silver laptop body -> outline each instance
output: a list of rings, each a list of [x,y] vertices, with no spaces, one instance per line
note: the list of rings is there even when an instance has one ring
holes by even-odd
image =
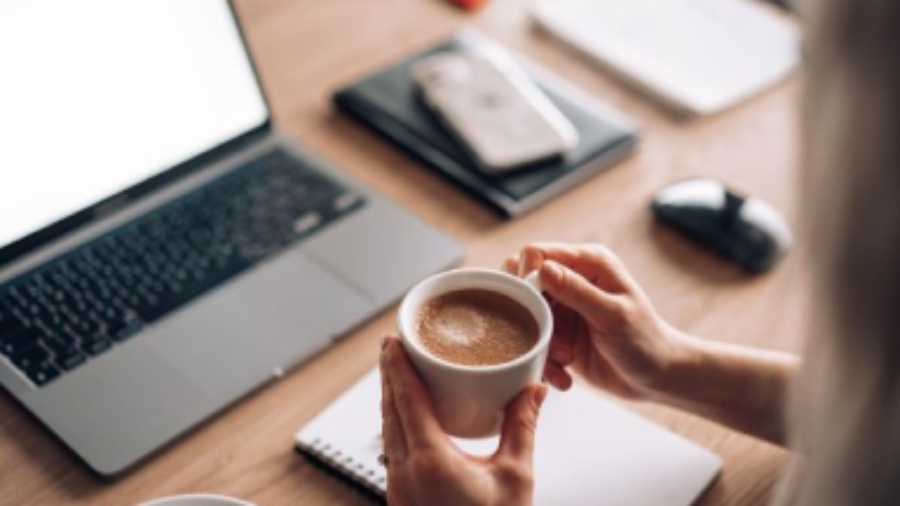
[[[24,332],[33,330],[28,306],[18,307],[9,292],[10,286],[34,279],[34,272],[50,268],[80,249],[240,170],[274,150],[280,150],[311,171],[339,184],[345,196],[332,205],[353,208],[318,229],[315,213],[298,216],[295,225],[299,239],[152,322],[140,322],[133,335],[96,354],[87,353],[85,363],[63,371],[39,387],[22,369],[30,362],[0,353],[0,383],[96,472],[110,477],[123,471],[230,404],[306,360],[396,300],[418,280],[461,259],[462,251],[456,243],[285,137],[270,125],[268,111],[261,97],[264,119],[215,142],[207,142],[201,151],[183,154],[175,165],[161,168],[135,184],[120,188],[64,215],[50,213],[51,204],[36,205],[50,223],[14,234],[17,224],[33,215],[0,206],[0,344],[4,322]],[[182,54],[196,41],[205,57],[246,70],[241,78],[255,77],[229,4],[221,0],[180,2],[150,0],[123,4],[111,0],[105,27],[121,18],[122,38],[138,32],[164,35],[166,39],[186,33],[174,47]],[[60,13],[60,20],[39,18],[47,24],[29,26],[28,0],[16,2],[22,10],[0,22],[0,47],[18,35],[5,28],[25,25],[34,37],[54,38],[61,22],[78,23],[73,13]],[[0,183],[20,198],[67,200],[71,192],[55,193],[25,177],[0,154]],[[53,150],[58,139],[42,131],[44,149]],[[182,25],[209,25],[195,38]],[[23,128],[17,135],[26,145],[36,133]],[[181,75],[167,75],[160,86],[175,86]],[[222,110],[242,100],[223,96]],[[219,36],[232,42],[215,46],[208,43]],[[83,26],[69,34],[98,33]],[[77,39],[58,39],[59,45],[79,44]],[[148,51],[142,58],[155,58],[150,46],[137,44]],[[93,40],[106,48],[117,40]],[[19,341],[13,344],[34,351],[30,344]],[[74,315],[74,321],[86,321],[86,315]],[[76,78],[89,83],[91,75]]]

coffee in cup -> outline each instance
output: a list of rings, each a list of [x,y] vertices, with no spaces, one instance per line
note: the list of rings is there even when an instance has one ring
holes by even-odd
[[[432,298],[421,307],[416,318],[415,332],[424,349],[439,358],[457,364],[472,366],[486,366],[509,362],[525,354],[535,346],[539,336],[538,323],[527,308],[509,297],[496,292],[480,289],[465,289],[450,292]]]
[[[398,327],[403,346],[429,391],[437,419],[446,432],[454,436],[469,438],[489,437],[499,433],[505,408],[526,386],[540,381],[546,360],[553,328],[552,313],[541,293],[540,283],[536,272],[522,279],[498,271],[467,268],[437,274],[420,282],[404,298],[398,314]]]

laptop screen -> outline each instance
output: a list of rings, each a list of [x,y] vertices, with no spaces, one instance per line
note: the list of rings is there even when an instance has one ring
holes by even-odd
[[[85,0],[6,0],[0,3],[0,134],[0,250],[125,191],[267,122],[269,114],[229,4],[223,0]]]

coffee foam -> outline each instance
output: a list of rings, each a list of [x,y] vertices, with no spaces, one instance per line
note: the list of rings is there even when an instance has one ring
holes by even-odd
[[[428,352],[447,361],[464,365],[492,365],[508,362],[527,353],[537,343],[539,329],[535,318],[524,306],[508,297],[491,291],[474,289],[456,291],[435,297],[424,304],[416,317],[415,328],[419,341]]]

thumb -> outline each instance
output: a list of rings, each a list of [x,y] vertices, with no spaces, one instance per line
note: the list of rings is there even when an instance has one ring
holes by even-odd
[[[542,264],[540,271],[540,278],[543,290],[556,301],[573,310],[585,318],[589,318],[604,310],[614,310],[615,300],[613,296],[596,287],[581,275],[554,261],[547,261]]]
[[[540,409],[546,397],[548,390],[546,385],[532,385],[516,397],[506,408],[503,424],[500,443],[496,455],[497,457],[508,458],[514,460],[531,462],[533,453],[535,432]]]

